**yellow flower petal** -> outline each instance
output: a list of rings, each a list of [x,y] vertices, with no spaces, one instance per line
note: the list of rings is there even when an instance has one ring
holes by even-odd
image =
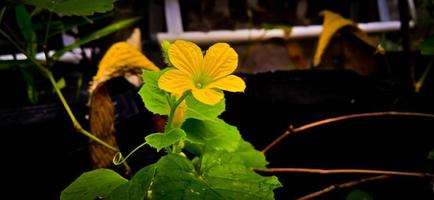
[[[170,62],[174,65],[174,67],[182,71],[191,75],[195,75],[202,68],[203,60],[203,55],[201,49],[195,44],[191,42],[181,40],[177,40],[172,44],[170,46],[168,52]]]
[[[233,75],[230,75],[211,83],[206,87],[209,88],[216,88],[232,92],[242,92],[244,91],[246,86],[244,80],[237,76]]]
[[[205,104],[211,105],[215,105],[216,104],[224,97],[223,92],[219,92],[215,90],[207,88],[203,89],[201,89],[193,88],[192,93],[195,99]]]
[[[163,89],[164,90],[175,94],[176,95],[181,95],[186,91],[192,89],[194,86],[193,82],[189,74],[187,74],[179,70],[173,69],[162,74],[158,82],[159,88]]]
[[[207,51],[204,60],[204,72],[212,81],[217,80],[234,72],[238,64],[238,56],[234,49],[233,49],[226,43],[218,43],[211,46]]]

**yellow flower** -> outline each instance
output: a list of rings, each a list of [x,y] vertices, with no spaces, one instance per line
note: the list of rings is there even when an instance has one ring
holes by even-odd
[[[227,43],[218,43],[211,46],[207,51],[205,56],[203,56],[201,49],[192,42],[177,40],[168,48],[168,58],[175,68],[167,71],[161,76],[158,83],[160,88],[179,96],[190,89],[194,97],[201,102],[206,104],[213,105],[219,102],[225,96],[221,90],[233,92],[243,92],[245,88],[245,84],[243,80],[237,76],[229,74],[234,72],[238,63],[238,55]]]

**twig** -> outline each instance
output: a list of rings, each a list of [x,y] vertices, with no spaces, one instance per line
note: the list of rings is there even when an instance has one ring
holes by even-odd
[[[392,176],[384,175],[379,175],[381,176],[376,176],[360,179],[344,183],[341,184],[331,185],[325,188],[312,193],[311,193],[299,198],[296,199],[298,200],[306,200],[314,198],[319,196],[333,191],[337,189],[349,188],[361,184],[368,182],[389,178]]]
[[[420,92],[421,89],[424,84],[425,80],[426,80],[427,76],[431,70],[431,69],[433,65],[434,61],[432,58],[431,60],[428,64],[428,65],[419,79],[415,84],[415,90],[416,92]]]
[[[3,18],[4,15],[6,10],[6,6],[2,8],[1,7],[0,14],[0,24],[2,22]]]
[[[256,169],[257,172],[274,173],[304,173],[325,174],[371,174],[392,175],[404,176],[423,177],[434,177],[434,174],[417,172],[408,172],[398,171],[380,170],[358,169],[323,169],[301,168],[269,168],[267,169]]]
[[[284,133],[277,138],[268,145],[262,151],[264,154],[284,139],[289,135],[292,135],[312,128],[327,124],[333,123],[350,119],[359,118],[373,117],[384,116],[406,116],[421,117],[425,117],[434,118],[434,114],[421,113],[409,112],[401,112],[390,111],[386,112],[377,112],[367,113],[353,114],[336,117],[321,120],[307,124],[297,128],[292,128],[292,126],[290,126],[289,130],[284,132]]]
[[[293,126],[291,125],[290,125],[287,131],[286,131],[281,135],[273,141],[262,150],[262,154],[263,152],[264,154],[278,143],[282,141],[284,139],[289,135],[295,133],[294,130]]]

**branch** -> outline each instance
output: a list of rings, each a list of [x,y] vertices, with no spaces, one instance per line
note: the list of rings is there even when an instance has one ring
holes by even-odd
[[[360,179],[344,183],[335,185],[331,185],[325,188],[315,192],[311,193],[299,198],[296,199],[298,200],[306,200],[311,199],[335,190],[338,189],[348,188],[361,184],[368,182],[389,178],[392,176],[384,175],[379,175],[381,176],[376,176]]]
[[[423,117],[434,118],[434,114],[423,113],[407,112],[401,112],[389,111],[387,112],[377,112],[367,113],[353,114],[336,117],[325,119],[307,124],[297,128],[292,128],[292,126],[280,136],[273,141],[262,150],[262,153],[266,154],[265,153],[284,139],[289,135],[295,134],[309,129],[327,124],[338,122],[350,119],[359,118],[377,117],[382,116],[404,116]]]
[[[417,172],[408,172],[398,171],[380,170],[358,169],[321,169],[301,168],[270,168],[266,169],[254,169],[258,172],[273,173],[305,173],[326,174],[350,174],[348,173],[355,174],[371,174],[392,175],[404,176],[421,177],[434,177],[434,174]]]

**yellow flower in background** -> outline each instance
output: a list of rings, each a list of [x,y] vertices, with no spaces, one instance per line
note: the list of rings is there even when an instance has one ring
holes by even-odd
[[[181,40],[177,40],[168,48],[168,57],[174,68],[167,71],[161,76],[158,83],[160,88],[179,96],[185,92],[191,90],[194,98],[203,103],[213,105],[219,102],[225,96],[221,90],[233,92],[243,92],[245,89],[245,83],[241,78],[232,74],[235,70],[238,64],[238,55],[227,43],[218,43],[211,46],[207,51],[204,57],[201,50],[195,43]]]

